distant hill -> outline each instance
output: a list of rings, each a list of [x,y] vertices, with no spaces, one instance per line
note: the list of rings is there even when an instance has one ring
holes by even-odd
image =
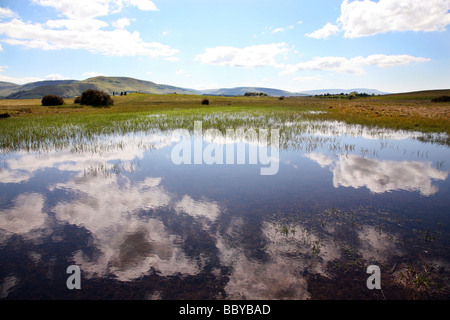
[[[30,90],[39,87],[49,86],[62,85],[66,85],[71,84],[75,82],[77,82],[77,80],[44,80],[46,81],[41,81],[29,83],[21,86],[20,90],[27,91],[25,90]]]
[[[373,94],[378,95],[382,95],[389,94],[375,89],[359,88],[355,88],[353,89],[325,89],[317,90],[303,91],[302,93],[309,95],[320,95],[329,93],[330,94],[341,94],[339,93],[349,94],[352,92],[365,93],[371,95]]]
[[[0,97],[11,99],[32,99],[41,98],[48,94],[58,95],[64,98],[72,98],[80,95],[85,89],[94,89],[104,91],[111,95],[114,92],[139,92],[155,94],[165,94],[175,92],[185,94],[201,94],[196,90],[188,89],[141,80],[125,77],[107,77],[99,76],[80,81],[74,80],[62,80],[44,81],[29,83],[21,86],[17,85],[8,87],[5,84],[5,90],[0,84],[0,92],[4,91],[6,94],[0,94]]]
[[[0,80],[0,98],[3,97],[10,95],[10,94],[15,92],[21,87],[20,85],[8,82],[1,82]]]
[[[20,86],[18,85],[13,83],[0,81],[0,89],[7,87],[16,86]]]
[[[101,89],[94,85],[89,84],[85,84],[76,82],[71,84],[48,85],[36,87],[28,90],[23,90],[22,88],[18,91],[6,97],[8,99],[39,99],[46,95],[51,94],[60,96],[64,98],[70,98],[78,96],[86,89]]]
[[[300,93],[294,93],[282,90],[270,88],[258,87],[237,87],[235,88],[223,88],[219,89],[203,90],[202,93],[206,95],[210,95],[233,96],[241,96],[248,92],[256,92],[260,93],[261,92],[266,94],[270,96],[296,96],[300,95],[302,96],[306,96],[306,94]]]
[[[165,94],[177,92],[183,94],[198,94],[197,90],[182,88],[174,86],[162,84],[158,84],[153,82],[131,78],[125,77],[107,77],[101,76],[97,77],[91,78],[77,82],[83,84],[96,85],[99,89],[111,94],[113,91],[118,92],[126,91],[127,92],[142,92],[152,94]]]
[[[206,95],[229,96],[242,96],[247,92],[261,92],[273,97],[286,96],[309,96],[319,95],[327,93],[332,94],[349,93],[354,92],[381,95],[388,94],[379,90],[359,88],[351,89],[331,89],[315,90],[299,92],[291,92],[274,88],[254,87],[245,87],[225,88],[202,90],[189,89],[168,85],[127,77],[114,77],[98,76],[79,81],[77,80],[51,80],[34,82],[22,85],[6,82],[0,82],[0,98],[13,99],[39,99],[48,94],[52,94],[60,96],[64,98],[72,98],[80,95],[85,89],[95,89],[104,91],[111,95],[114,92],[122,92],[126,91],[127,93],[138,92],[153,94],[165,94],[172,93]]]
[[[291,92],[283,90],[269,88],[257,87],[236,87],[236,88],[204,90],[201,92],[204,94],[211,95],[238,96],[243,95],[247,92],[261,92],[265,93],[270,96],[310,96],[326,94],[326,93],[333,94],[338,94],[342,93],[347,94],[354,92],[381,95],[387,94],[386,92],[382,92],[378,90],[374,89],[357,88],[353,89],[327,89],[306,91],[296,92]]]

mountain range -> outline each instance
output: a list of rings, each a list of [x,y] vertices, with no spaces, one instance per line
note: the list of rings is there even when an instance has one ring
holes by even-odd
[[[34,82],[21,85],[8,82],[0,82],[0,98],[5,99],[39,99],[46,95],[51,94],[57,95],[66,98],[72,98],[80,95],[85,89],[95,89],[104,91],[112,95],[115,92],[140,92],[152,94],[167,94],[171,93],[205,95],[241,96],[248,92],[261,92],[271,96],[303,96],[318,95],[327,93],[334,94],[354,92],[372,94],[388,94],[377,90],[360,88],[358,89],[330,89],[296,92],[291,92],[272,88],[256,87],[247,87],[225,88],[202,90],[191,89],[162,84],[158,84],[153,82],[126,77],[112,77],[98,76],[79,81],[80,80],[51,80]]]

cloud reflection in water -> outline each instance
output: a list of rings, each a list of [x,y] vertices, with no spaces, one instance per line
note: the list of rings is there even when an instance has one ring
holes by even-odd
[[[316,162],[322,167],[329,167],[333,174],[333,185],[336,189],[341,186],[346,187],[360,188],[365,187],[374,193],[381,193],[399,190],[412,191],[418,191],[424,196],[429,196],[438,192],[438,187],[432,184],[433,180],[445,181],[449,173],[438,170],[432,167],[430,162],[408,161],[398,161],[374,159],[370,159],[360,156],[352,154],[338,156],[337,161],[320,153],[315,152],[304,155],[308,158]]]
[[[299,179],[300,183],[284,185],[283,174],[271,178],[275,186],[264,186],[278,194],[279,203],[270,204],[268,210],[259,206],[259,193],[248,189],[248,204],[236,204],[234,200],[244,198],[229,191],[236,186],[224,178],[223,192],[230,192],[229,198],[221,196],[233,207],[249,209],[244,215],[252,216],[252,222],[245,221],[241,212],[228,212],[224,202],[207,198],[209,190],[197,186],[194,197],[186,180],[180,189],[173,186],[177,183],[163,163],[162,173],[138,169],[133,175],[131,169],[137,161],[142,161],[144,169],[158,167],[160,161],[170,161],[162,151],[178,141],[169,133],[147,137],[143,135],[129,135],[116,147],[101,148],[101,152],[62,150],[44,153],[32,153],[18,152],[4,159],[4,167],[0,172],[0,183],[4,186],[33,183],[50,169],[65,174],[49,182],[42,180],[40,192],[31,189],[24,193],[18,191],[6,201],[5,207],[0,209],[0,244],[4,245],[12,235],[18,235],[26,240],[41,239],[52,234],[52,228],[58,225],[78,227],[91,237],[88,248],[81,246],[64,257],[80,266],[86,278],[113,277],[120,281],[134,281],[150,274],[164,277],[197,275],[205,271],[206,264],[217,277],[223,276],[221,268],[226,269],[227,281],[224,286],[227,297],[233,299],[306,299],[311,297],[308,287],[307,274],[313,273],[325,277],[331,277],[328,267],[331,262],[343,257],[341,238],[337,239],[341,223],[329,223],[320,230],[305,223],[299,223],[291,227],[289,236],[283,235],[267,218],[273,208],[282,207],[286,201],[292,204],[283,194],[287,188],[294,191],[315,186],[315,181]],[[449,173],[433,168],[430,162],[372,159],[353,154],[329,156],[325,154],[326,146],[320,145],[315,151],[305,154],[293,150],[291,161],[305,157],[333,172],[333,187],[365,188],[378,194],[399,190],[419,192],[425,196],[435,195],[439,188],[432,182],[446,180]],[[361,225],[350,232],[355,250],[366,260],[382,261],[404,253],[399,247],[396,234],[376,229],[359,221]],[[19,283],[14,276],[4,274],[0,287],[0,297],[7,296],[10,289]],[[46,259],[31,250],[28,254],[36,266]],[[208,173],[208,186],[220,185],[223,181],[216,181],[212,168]],[[248,246],[264,252],[264,258],[256,258],[248,253]],[[186,249],[193,246],[188,237],[194,238],[199,248]],[[54,241],[65,241],[64,235],[59,235]],[[114,164],[120,164],[122,170],[114,171]],[[247,223],[253,223],[251,230],[250,236]],[[152,152],[143,147],[152,144]],[[260,184],[259,176],[251,183]],[[211,137],[205,137],[205,142],[213,141]],[[182,178],[193,178],[192,174]],[[226,142],[214,141],[221,145]],[[337,143],[334,138],[330,143]]]

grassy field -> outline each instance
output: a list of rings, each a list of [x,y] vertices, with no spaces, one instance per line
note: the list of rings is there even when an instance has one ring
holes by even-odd
[[[396,129],[413,130],[424,132],[433,132],[450,134],[450,102],[431,102],[431,99],[446,95],[450,95],[450,90],[437,90],[435,91],[427,91],[387,95],[350,100],[329,100],[328,113],[322,117],[328,119],[334,119],[343,121],[371,126],[378,126]]]
[[[149,127],[170,128],[187,127],[193,119],[201,120],[210,119],[207,125],[222,129],[226,126],[233,127],[246,124],[243,114],[266,115],[276,116],[281,122],[300,118],[327,120],[338,120],[353,124],[436,133],[446,133],[450,137],[450,102],[436,103],[430,99],[444,95],[450,95],[450,90],[433,91],[370,97],[354,99],[338,99],[311,97],[287,97],[283,99],[275,97],[231,97],[172,94],[162,95],[140,94],[130,94],[126,96],[114,96],[114,106],[105,108],[82,106],[74,103],[72,99],[65,99],[65,104],[57,107],[43,107],[39,99],[0,100],[0,115],[9,114],[8,118],[0,118],[0,130],[1,146],[4,150],[21,148],[25,144],[29,149],[38,146],[45,141],[68,141],[81,133],[86,136],[102,133],[121,133],[132,131],[144,130]],[[216,115],[235,115],[231,120],[222,120],[218,116],[212,120],[211,116]],[[165,115],[164,122],[148,115],[151,114]],[[210,105],[202,105],[201,100],[209,98]],[[310,113],[304,111],[324,111]],[[448,138],[445,143],[450,144]]]

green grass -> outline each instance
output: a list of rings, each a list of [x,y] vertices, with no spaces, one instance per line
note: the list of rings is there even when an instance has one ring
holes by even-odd
[[[430,103],[430,98],[425,102],[419,99],[392,99],[373,97],[361,99],[332,101],[310,97],[289,97],[282,100],[275,97],[226,97],[170,94],[166,95],[130,94],[126,96],[114,96],[114,106],[103,108],[77,105],[70,99],[65,99],[66,105],[55,107],[42,107],[39,99],[9,100],[0,100],[0,113],[9,113],[11,117],[0,120],[0,147],[5,151],[22,149],[31,150],[54,147],[64,147],[75,141],[86,141],[101,134],[120,134],[157,129],[163,131],[184,128],[192,131],[194,120],[202,120],[204,129],[215,128],[224,131],[229,128],[247,127],[280,127],[286,136],[295,133],[288,130],[302,130],[302,127],[284,128],[284,123],[302,120],[338,120],[353,124],[360,124],[375,127],[412,130],[434,133],[447,133],[444,143],[449,144],[450,126],[450,103]],[[211,105],[202,105],[201,100],[208,97]],[[311,113],[307,111],[323,111],[318,113]]]

